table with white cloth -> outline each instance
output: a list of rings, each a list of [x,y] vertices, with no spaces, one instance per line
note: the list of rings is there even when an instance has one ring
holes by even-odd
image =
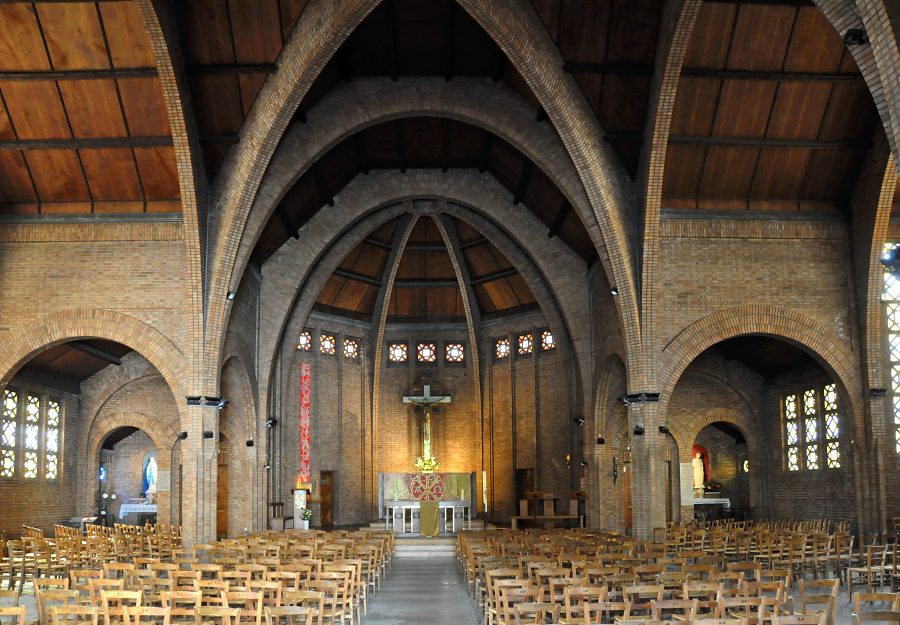
[[[157,504],[122,504],[119,510],[119,519],[125,519],[127,515],[132,514],[150,513],[155,514],[157,513]]]
[[[388,511],[385,520],[385,529],[398,533],[419,533],[419,517],[420,501],[388,500],[384,503]],[[454,533],[465,527],[465,521],[471,522],[471,502],[467,500],[439,501],[440,517],[440,529],[442,533],[450,532]]]

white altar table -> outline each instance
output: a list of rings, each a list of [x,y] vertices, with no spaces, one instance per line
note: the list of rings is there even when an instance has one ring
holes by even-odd
[[[419,529],[419,517],[420,501],[389,501],[384,502],[388,512],[385,518],[385,529],[398,533],[417,533]],[[440,517],[440,532],[456,532],[458,524],[462,529],[465,519],[471,524],[472,519],[471,504],[468,500],[439,501]]]
[[[119,510],[119,519],[125,519],[128,514],[149,513],[157,513],[157,505],[153,504],[122,504]]]
[[[694,498],[692,503],[696,506],[697,505],[714,505],[721,504],[726,510],[730,508],[730,499],[726,498]]]

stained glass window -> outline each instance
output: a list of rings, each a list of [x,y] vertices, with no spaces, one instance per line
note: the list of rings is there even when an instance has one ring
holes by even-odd
[[[437,351],[435,344],[431,343],[418,343],[416,355],[418,363],[433,363],[436,361]]]
[[[305,330],[300,333],[298,340],[297,349],[301,351],[307,351],[307,352],[312,350],[312,338],[311,333],[307,330]]]
[[[336,342],[334,336],[329,334],[321,334],[320,339],[320,350],[322,354],[329,355],[334,355],[336,351]]]
[[[345,339],[344,342],[343,351],[344,357],[350,359],[354,359],[354,360],[359,358],[359,344],[357,340],[353,339]]]
[[[394,363],[404,363],[408,361],[408,345],[401,343],[394,343],[388,345],[388,361]]]
[[[18,393],[9,389],[5,389],[3,394],[2,421],[0,436],[0,477],[11,477],[15,476],[18,408]]]
[[[464,344],[458,343],[448,343],[445,347],[445,358],[447,362],[456,363],[464,362],[465,355],[464,350]]]
[[[504,359],[508,357],[510,353],[510,340],[507,338],[497,339],[495,346],[495,354],[497,359]]]
[[[524,355],[531,354],[533,351],[534,345],[532,333],[527,333],[518,336],[517,343],[517,353],[520,355]]]
[[[45,457],[44,455],[45,478],[49,480],[54,480],[58,478],[58,470],[59,464],[58,460],[60,433],[60,421],[61,411],[59,402],[51,399],[47,403],[45,427]]]
[[[823,393],[824,431],[825,444],[825,460],[827,468],[841,468],[841,455],[839,439],[840,433],[840,419],[838,411],[838,401],[836,387],[835,383],[824,386]]]
[[[893,410],[894,414],[895,442],[895,451],[900,455],[900,400],[900,358],[900,273],[894,273],[890,267],[885,267],[882,299],[885,303],[885,310],[887,319],[889,356],[891,364],[891,389],[894,399]],[[885,243],[884,251],[892,257],[897,256],[897,250],[894,243]]]
[[[749,465],[749,460],[744,459],[742,465],[742,469],[744,473],[749,473],[750,468]]]
[[[38,477],[38,454],[40,430],[40,398],[32,395],[27,395],[25,399],[24,426],[24,440],[23,473],[24,477],[28,479],[34,479]]]
[[[541,347],[543,351],[551,350],[556,348],[556,344],[553,335],[550,330],[544,330],[541,334]]]
[[[795,471],[799,470],[799,430],[797,408],[797,399],[796,395],[789,395],[784,398],[783,406],[787,449],[786,447],[787,467],[789,471]]]
[[[818,445],[808,445],[805,450],[806,460],[806,468],[809,470],[815,470],[819,468],[819,464]]]

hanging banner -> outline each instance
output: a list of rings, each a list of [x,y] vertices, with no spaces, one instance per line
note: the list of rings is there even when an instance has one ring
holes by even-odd
[[[310,489],[311,475],[311,368],[310,363],[300,363],[300,392],[299,396],[300,402],[299,425],[300,443],[299,454],[298,487]]]

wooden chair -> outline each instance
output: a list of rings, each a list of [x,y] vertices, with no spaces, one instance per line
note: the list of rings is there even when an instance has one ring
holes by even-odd
[[[49,613],[49,608],[64,605],[79,605],[79,595],[78,591],[70,590],[49,589],[38,591],[35,597],[39,625],[49,625],[50,620]]]
[[[891,620],[891,613],[896,612],[900,612],[900,594],[892,593],[857,593],[853,595],[853,606],[851,614],[852,621],[854,625],[858,625],[858,623],[870,620],[879,621],[879,618],[871,616],[873,614],[885,617],[889,623]]]
[[[780,615],[772,619],[772,625],[826,625],[827,621],[827,616],[824,612],[819,614],[791,615]]]
[[[263,611],[262,594],[254,591],[229,591],[223,593],[222,597],[224,607],[235,608],[239,610],[237,623],[241,625],[260,625],[262,621]]]
[[[583,608],[584,612],[584,623],[611,623],[629,619],[631,606],[629,602],[618,602],[604,601],[595,603],[586,603]]]
[[[194,579],[194,590],[200,593],[201,597],[201,606],[223,606],[222,595],[230,590],[229,583],[227,582],[215,579]]]
[[[839,589],[839,579],[823,580],[810,580],[800,579],[798,591],[789,601],[789,610],[793,615],[800,616],[826,614],[826,625],[834,625],[834,615]]]
[[[655,620],[661,620],[670,621],[675,620],[688,621],[692,621],[697,618],[698,606],[698,599],[692,599],[688,600],[680,599],[673,600],[669,600],[655,601],[651,602],[651,618]]]
[[[312,617],[316,625],[322,625],[325,611],[324,600],[324,593],[310,590],[302,590],[298,591],[285,591],[282,595],[282,607],[302,607],[307,609],[312,613]]]
[[[129,625],[127,610],[128,608],[141,606],[142,601],[142,597],[141,593],[136,591],[116,590],[100,590],[101,604],[101,612],[103,616],[104,625],[111,625],[116,624]]]
[[[0,607],[17,607],[19,604],[20,595],[18,591],[9,589],[0,589]]]
[[[161,593],[162,604],[164,608],[169,609],[170,613],[171,622],[182,623],[193,623],[196,610],[201,607],[201,595],[199,591],[165,591]]]
[[[126,608],[126,612],[129,620],[130,625],[170,625],[171,610],[163,607],[142,605]]]
[[[49,608],[50,619],[51,625],[98,625],[99,615],[99,608],[94,606],[74,605],[62,605]]]
[[[854,583],[859,584],[865,583],[867,593],[872,593],[876,586],[881,587],[885,570],[886,546],[868,545],[865,549],[863,560],[861,566],[849,566],[846,570],[846,580],[848,601],[851,597]]]
[[[540,625],[548,623],[558,623],[560,607],[558,603],[552,602],[523,602],[515,605],[514,610],[514,621],[515,625],[535,624]]]
[[[239,610],[220,606],[202,606],[196,609],[194,616],[195,625],[235,625],[239,616]]]
[[[26,606],[4,606],[0,608],[0,624],[7,625],[26,625]]]
[[[266,625],[313,625],[314,611],[309,608],[297,606],[282,606],[280,607],[266,607],[265,612],[265,619]]]

